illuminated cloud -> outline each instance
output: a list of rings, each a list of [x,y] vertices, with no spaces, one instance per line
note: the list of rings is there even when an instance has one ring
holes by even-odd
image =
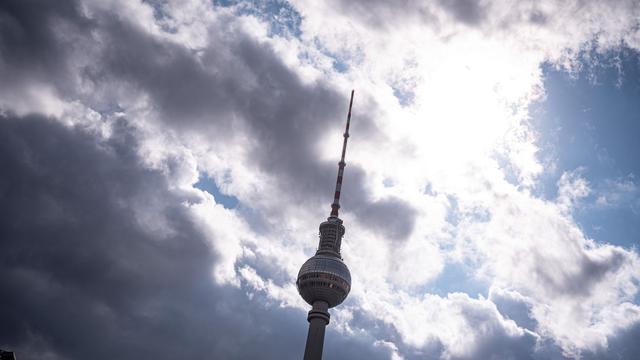
[[[555,359],[560,358],[632,358],[638,354],[640,260],[636,248],[587,232],[581,218],[584,211],[625,208],[637,217],[638,193],[634,172],[619,170],[595,179],[589,163],[565,168],[558,155],[544,146],[554,134],[534,120],[534,107],[545,105],[549,68],[576,76],[604,65],[601,59],[640,49],[640,7],[637,2],[565,1],[405,1],[402,6],[382,1],[115,1],[22,1],[0,4],[0,162],[2,273],[0,280],[6,295],[0,305],[4,325],[0,332],[0,348],[17,349],[20,358],[170,358],[298,358],[302,352],[307,306],[297,295],[293,281],[300,265],[315,249],[318,225],[328,214],[349,90],[356,89],[352,130],[345,173],[342,214],[347,230],[342,251],[354,277],[351,296],[333,312],[325,352],[331,358]],[[616,162],[601,148],[598,161]]]

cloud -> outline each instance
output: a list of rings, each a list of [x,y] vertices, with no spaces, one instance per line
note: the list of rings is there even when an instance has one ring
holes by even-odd
[[[75,34],[89,32],[92,27],[91,23],[80,15],[79,7],[73,1],[57,4],[34,1],[7,1],[0,5],[0,53],[0,75],[4,85],[0,91],[0,105],[23,114],[33,111],[60,115],[63,105],[56,95],[56,89],[63,88],[69,91],[75,86],[71,81],[73,70],[67,53],[74,51]]]
[[[421,3],[408,1],[402,7],[380,2],[293,2],[283,10],[276,4],[252,8],[243,3],[225,6],[204,1],[86,1],[51,4],[45,1],[4,2],[0,8],[0,107],[2,223],[2,287],[8,290],[0,311],[13,330],[2,330],[3,343],[32,358],[150,357],[291,358],[299,357],[305,333],[304,308],[292,284],[299,265],[315,250],[316,226],[328,215],[350,88],[356,91],[341,213],[348,228],[342,251],[354,277],[353,291],[342,307],[333,310],[325,356],[333,358],[560,358],[634,353],[630,342],[640,319],[636,297],[639,273],[637,252],[586,238],[571,213],[595,189],[583,173],[568,168],[558,183],[558,197],[551,202],[535,195],[545,170],[540,160],[539,134],[529,119],[529,105],[544,97],[542,62],[574,69],[583,50],[607,51],[622,44],[638,48],[637,5],[633,2],[516,2],[466,1]],[[438,296],[424,290],[441,279],[446,264],[467,265],[488,289],[488,297],[454,293]],[[193,187],[201,176],[209,176],[223,192],[238,199],[238,207],[226,210],[213,196]]]
[[[608,336],[638,321],[637,306],[629,302],[637,291],[638,258],[636,253],[615,246],[598,244],[586,238],[564,211],[564,202],[550,203],[538,200],[520,202],[506,201],[504,207],[493,205],[490,220],[484,224],[473,224],[470,236],[474,239],[473,244],[480,245],[480,252],[489,258],[484,262],[481,271],[489,273],[495,284],[514,290],[528,299],[529,317],[537,322],[536,333],[552,336],[563,349],[566,356],[578,356],[582,350],[591,351],[606,347]],[[621,313],[626,313],[626,320],[621,322]]]
[[[600,351],[593,354],[589,354],[584,358],[589,359],[631,359],[640,355],[640,349],[636,340],[639,334],[640,325],[635,325],[628,328],[629,329],[622,330],[615,334],[610,340],[607,351]]]
[[[136,153],[138,148],[133,129],[124,119],[115,124],[114,136],[105,140],[79,128],[68,128],[41,116],[28,116],[23,118],[3,117],[0,122],[1,154],[0,163],[5,172],[0,184],[3,201],[2,214],[2,269],[3,305],[0,311],[4,326],[1,330],[2,344],[16,350],[25,359],[38,358],[49,353],[61,358],[173,358],[177,356],[228,358],[294,358],[300,355],[306,329],[303,312],[282,309],[264,302],[258,307],[239,288],[215,285],[210,272],[217,260],[209,245],[216,240],[198,231],[197,218],[184,203],[203,202],[201,196],[171,190],[166,176],[159,171],[142,167]],[[376,358],[372,343],[336,336],[331,330],[328,335],[337,347],[349,348]],[[141,224],[137,215],[139,206],[145,206],[146,216],[155,216],[156,226]],[[354,353],[329,351],[335,358],[350,358]]]
[[[616,179],[606,179],[596,192],[595,206],[603,208],[612,208],[626,206],[624,205],[631,207],[633,211],[636,211],[638,199],[638,188],[633,175],[628,176]]]
[[[471,0],[457,0],[452,2],[442,1],[441,4],[444,8],[448,10],[461,22],[473,25],[483,21],[489,9],[486,8],[485,5],[480,2]]]
[[[577,202],[581,199],[589,195],[591,190],[587,181],[579,175],[580,169],[575,172],[564,172],[558,181],[558,191],[557,200],[556,200],[565,211],[569,211],[577,206]]]
[[[427,295],[419,299],[402,298],[398,307],[385,309],[385,321],[394,326],[405,343],[400,349],[407,359],[430,358],[459,359],[494,358],[515,358],[519,359],[534,358],[537,336],[520,328],[512,321],[503,317],[492,302],[486,299],[473,299],[463,293],[452,293],[444,297]],[[414,327],[413,322],[430,322],[428,327]]]

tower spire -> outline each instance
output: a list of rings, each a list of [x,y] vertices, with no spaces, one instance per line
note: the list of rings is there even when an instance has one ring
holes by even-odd
[[[333,203],[331,205],[331,209],[330,217],[338,217],[338,214],[340,206],[339,202],[341,191],[342,180],[343,176],[344,168],[346,166],[345,157],[347,144],[349,135],[349,131],[352,107],[354,94],[354,90],[352,90],[350,100],[345,131],[343,135],[343,144],[341,156],[341,159],[338,165],[338,172]]]

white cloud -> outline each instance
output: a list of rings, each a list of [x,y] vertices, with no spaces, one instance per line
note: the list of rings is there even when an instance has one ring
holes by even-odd
[[[625,177],[614,179],[608,179],[600,186],[595,195],[596,197],[595,204],[597,207],[610,208],[629,206],[636,212],[639,210],[638,206],[639,190],[633,175],[629,175]]]
[[[558,181],[558,193],[556,201],[561,208],[565,211],[570,211],[577,206],[577,202],[590,194],[591,190],[588,183],[584,178],[580,176],[580,169],[572,172],[564,172]]]
[[[302,17],[299,37],[270,35],[264,20],[201,1],[171,1],[154,5],[167,17],[157,17],[148,3],[90,1],[83,4],[84,15],[103,19],[101,13],[119,13],[119,20],[141,33],[130,42],[160,53],[143,67],[170,72],[174,63],[194,72],[163,79],[157,71],[133,80],[131,74],[100,80],[101,71],[116,71],[125,66],[98,59],[113,40],[109,31],[94,30],[70,55],[73,90],[61,97],[64,87],[46,86],[24,87],[24,101],[0,91],[0,107],[22,113],[38,110],[74,125],[87,121],[109,137],[109,125],[122,115],[136,120],[144,166],[164,171],[176,191],[188,194],[193,201],[186,205],[220,257],[213,271],[214,282],[247,287],[268,296],[281,307],[306,308],[291,285],[299,266],[315,250],[316,227],[328,213],[331,183],[327,183],[325,200],[311,197],[303,202],[295,195],[315,185],[316,173],[300,174],[297,184],[281,180],[289,175],[277,164],[289,160],[337,162],[341,129],[296,120],[286,123],[315,132],[306,145],[284,137],[269,140],[282,117],[302,116],[314,103],[292,104],[295,91],[335,89],[345,97],[345,109],[331,109],[331,114],[346,112],[348,89],[356,87],[352,134],[347,160],[345,183],[360,181],[357,195],[345,192],[342,214],[348,229],[342,253],[355,279],[349,302],[335,311],[335,326],[346,335],[358,336],[355,311],[367,320],[385,323],[385,332],[376,334],[376,346],[387,349],[394,358],[404,358],[403,350],[430,351],[444,358],[472,358],[489,354],[488,344],[507,344],[503,356],[516,356],[551,338],[568,356],[579,357],[582,352],[606,348],[608,337],[640,321],[640,308],[633,302],[640,270],[637,252],[588,240],[570,213],[592,191],[581,171],[567,171],[560,177],[556,201],[546,201],[533,194],[545,169],[537,143],[541,135],[529,121],[529,105],[544,97],[542,62],[575,71],[580,52],[592,47],[601,52],[623,45],[639,48],[638,5],[635,1],[607,2],[481,2],[472,7],[445,6],[445,2],[394,7],[383,3],[292,1]],[[477,275],[493,285],[487,299],[458,293],[441,296],[423,293],[423,288],[438,278],[448,260],[470,263],[478,269]],[[226,192],[238,198],[245,211],[224,209],[211,195],[192,188],[200,173],[206,173]],[[494,302],[494,295],[525,305],[533,330],[503,315]],[[598,193],[597,204],[605,206],[621,201],[622,194],[638,192],[632,178],[614,182],[610,193]],[[142,204],[136,218],[146,228],[162,229],[162,219],[146,217]],[[188,103],[203,92],[211,101],[194,102],[205,110],[189,114]],[[180,76],[194,81],[205,78],[202,84],[179,83]],[[284,159],[278,145],[291,144]],[[332,67],[337,61],[346,66],[344,73]],[[255,158],[264,155],[268,167]],[[103,109],[116,108],[114,116]]]

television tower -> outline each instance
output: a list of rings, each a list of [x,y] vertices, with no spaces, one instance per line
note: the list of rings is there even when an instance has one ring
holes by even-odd
[[[342,303],[350,292],[351,282],[351,276],[348,268],[342,260],[340,252],[341,243],[345,230],[343,222],[338,216],[340,195],[344,169],[346,148],[349,135],[349,130],[354,93],[352,89],[343,143],[341,158],[339,164],[334,197],[329,218],[320,224],[319,228],[320,236],[319,245],[315,255],[307,260],[301,267],[296,282],[297,288],[302,298],[313,307],[308,314],[309,329],[305,349],[304,360],[320,360],[322,356],[325,329],[330,320],[328,309],[336,306]]]

